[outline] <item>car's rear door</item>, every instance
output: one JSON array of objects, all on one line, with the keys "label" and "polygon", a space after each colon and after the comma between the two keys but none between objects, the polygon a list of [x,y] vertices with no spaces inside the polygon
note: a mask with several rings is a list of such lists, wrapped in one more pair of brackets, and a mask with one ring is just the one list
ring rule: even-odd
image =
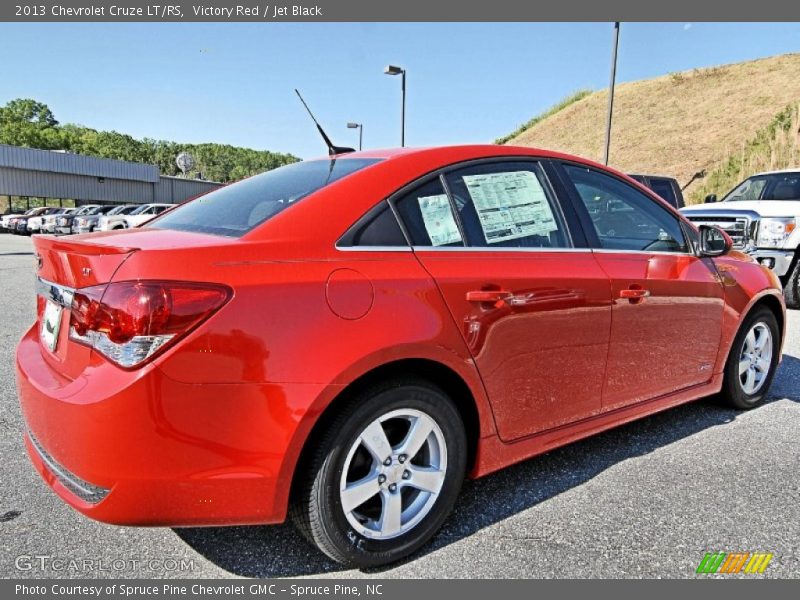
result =
[{"label": "car's rear door", "polygon": [[606,382],[603,395],[603,410],[610,410],[660,396],[709,381],[712,376],[719,346],[724,305],[724,291],[713,261],[696,256],[679,218],[660,203],[620,178],[582,165],[565,163],[558,166],[570,189],[599,263],[611,280],[614,305]]},{"label": "car's rear door", "polygon": [[418,259],[435,280],[455,322],[468,345],[486,387],[501,439],[510,441],[599,413],[610,331],[610,282],[584,243],[573,213],[561,209],[541,163],[535,160],[480,161],[448,171],[391,201],[403,224]]}]

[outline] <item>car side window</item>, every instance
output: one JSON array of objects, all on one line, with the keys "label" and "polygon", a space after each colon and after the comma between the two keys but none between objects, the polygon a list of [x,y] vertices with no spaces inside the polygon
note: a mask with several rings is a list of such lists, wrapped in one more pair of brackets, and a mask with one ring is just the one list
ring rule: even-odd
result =
[{"label": "car side window", "polygon": [[618,250],[643,251],[688,252],[688,246],[678,218],[654,200],[622,181],[593,169],[575,165],[565,164],[564,169],[574,185],[593,223],[601,248]]},{"label": "car side window", "polygon": [[394,201],[394,205],[398,212],[404,224],[412,245],[416,246],[451,247],[463,247],[462,235],[451,207],[449,199],[439,178],[435,178]]},{"label": "car side window", "polygon": [[382,202],[357,221],[340,240],[338,246],[343,247],[408,247],[407,242],[392,210],[386,202]]},{"label": "car side window", "polygon": [[677,199],[674,190],[670,181],[663,179],[655,178],[651,178],[650,185],[651,189],[662,198],[668,202],[672,206],[677,208]]},{"label": "car side window", "polygon": [[466,237],[468,246],[492,248],[563,248],[571,245],[564,221],[554,198],[548,191],[539,163],[528,161],[510,161],[506,162],[493,162],[470,166],[447,173],[446,179]]}]

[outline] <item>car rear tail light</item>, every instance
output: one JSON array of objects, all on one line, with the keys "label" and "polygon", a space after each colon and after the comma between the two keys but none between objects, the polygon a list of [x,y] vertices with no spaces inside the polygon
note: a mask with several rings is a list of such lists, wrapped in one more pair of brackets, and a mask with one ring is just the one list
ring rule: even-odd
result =
[{"label": "car rear tail light", "polygon": [[200,324],[225,304],[231,296],[230,289],[221,285],[178,282],[154,281],[127,281],[95,286],[76,290],[71,307],[69,339],[91,347],[118,365],[128,369],[139,366]]}]

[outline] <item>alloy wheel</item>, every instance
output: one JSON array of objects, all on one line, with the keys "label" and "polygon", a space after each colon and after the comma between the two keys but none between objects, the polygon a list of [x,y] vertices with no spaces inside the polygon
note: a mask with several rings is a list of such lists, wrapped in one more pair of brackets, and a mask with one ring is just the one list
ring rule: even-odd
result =
[{"label": "alloy wheel", "polygon": [[395,538],[413,529],[432,509],[443,486],[447,470],[447,448],[442,430],[433,418],[424,412],[413,409],[401,409],[391,411],[371,422],[353,443],[346,457],[340,483],[340,502],[347,520],[356,532],[368,538],[382,540]]},{"label": "alloy wheel", "polygon": [[741,388],[748,395],[754,395],[761,389],[767,379],[772,362],[773,346],[772,334],[768,326],[760,321],[753,325],[745,337],[740,354],[738,371]]}]

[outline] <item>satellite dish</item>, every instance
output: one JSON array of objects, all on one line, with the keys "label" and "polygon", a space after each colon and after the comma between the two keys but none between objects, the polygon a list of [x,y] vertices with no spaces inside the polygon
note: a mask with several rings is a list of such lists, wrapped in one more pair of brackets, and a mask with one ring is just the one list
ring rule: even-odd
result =
[{"label": "satellite dish", "polygon": [[185,176],[188,171],[189,171],[195,166],[195,162],[193,157],[190,153],[186,152],[182,152],[177,155],[176,160],[176,164]]}]

